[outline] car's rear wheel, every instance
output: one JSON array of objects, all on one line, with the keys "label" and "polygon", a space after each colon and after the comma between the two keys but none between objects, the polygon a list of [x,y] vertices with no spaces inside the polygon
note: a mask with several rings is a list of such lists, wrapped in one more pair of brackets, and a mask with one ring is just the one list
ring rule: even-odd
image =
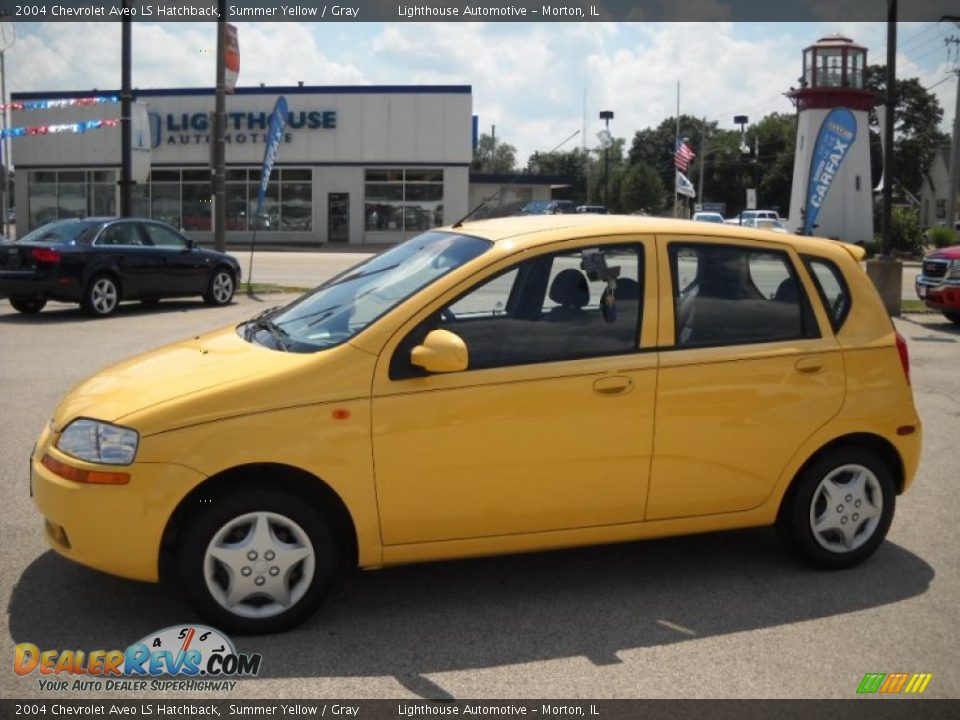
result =
[{"label": "car's rear wheel", "polygon": [[871,555],[885,538],[894,514],[896,491],[891,470],[881,458],[865,448],[850,446],[830,450],[812,462],[798,477],[783,503],[777,522],[778,533],[789,550],[811,565],[829,569],[840,569],[856,565]]},{"label": "car's rear wheel", "polygon": [[19,312],[25,314],[34,314],[38,313],[45,307],[47,300],[41,296],[14,296],[10,298],[10,303],[13,308]]},{"label": "car's rear wheel", "polygon": [[281,631],[297,625],[314,612],[329,591],[336,570],[339,553],[335,537],[322,514],[298,497],[274,491],[252,490],[221,498],[191,516],[179,546],[178,558],[180,577],[188,599],[198,612],[215,626],[233,632],[255,634]]},{"label": "car's rear wheel", "polygon": [[216,268],[212,274],[208,282],[208,286],[203,298],[206,303],[215,306],[224,306],[230,303],[234,295],[235,289],[235,282],[233,273],[229,270],[225,268]]},{"label": "car's rear wheel", "polygon": [[949,320],[954,323],[960,325],[960,311],[943,311],[943,315]]},{"label": "car's rear wheel", "polygon": [[109,275],[98,275],[91,279],[84,293],[81,305],[87,314],[97,317],[106,317],[115,312],[120,300],[120,291],[119,286],[115,278]]}]

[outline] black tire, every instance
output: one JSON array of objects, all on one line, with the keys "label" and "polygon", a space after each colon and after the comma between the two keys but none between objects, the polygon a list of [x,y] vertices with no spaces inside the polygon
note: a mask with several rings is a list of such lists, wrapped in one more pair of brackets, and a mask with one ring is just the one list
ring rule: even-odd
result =
[{"label": "black tire", "polygon": [[116,311],[121,298],[121,293],[119,284],[114,276],[107,274],[99,274],[92,278],[85,289],[81,303],[84,312],[94,317],[107,317]]},{"label": "black tire", "polygon": [[[323,514],[299,497],[271,490],[249,489],[218,498],[194,512],[186,522],[177,551],[178,574],[187,599],[200,615],[214,626],[233,633],[254,634],[279,632],[295,626],[307,619],[322,603],[329,591],[338,567],[340,552],[335,536]],[[248,554],[237,556],[247,583],[257,582],[267,590],[271,575],[280,578],[284,588],[297,599],[283,611],[274,602],[247,593],[258,593],[256,586],[244,591],[232,610],[222,602],[238,576],[237,570],[227,571],[228,565],[206,555],[213,542],[223,542],[230,537],[246,554],[252,549],[261,555],[253,558]],[[296,539],[298,533],[302,541],[295,546],[304,549],[309,541],[312,554],[312,578],[306,579],[310,572],[310,559],[293,562],[282,570],[284,549],[295,545],[280,545],[278,539]],[[270,515],[267,548],[251,534],[256,521],[243,517],[253,514]],[[245,614],[265,611],[271,615],[252,618]],[[274,547],[278,552],[270,557],[268,547]],[[276,562],[279,572],[275,573],[270,562]],[[215,587],[221,599],[216,598],[210,586]],[[211,575],[211,582],[206,581],[208,568]],[[254,609],[258,603],[262,603],[259,611]]]},{"label": "black tire", "polygon": [[37,314],[45,307],[47,300],[41,296],[14,296],[9,298],[11,306],[20,313],[27,314]]},{"label": "black tire", "polygon": [[208,281],[207,288],[203,296],[204,301],[209,305],[216,306],[224,306],[229,304],[232,300],[236,289],[236,285],[234,273],[228,268],[220,266],[214,269]]},{"label": "black tire", "polygon": [[960,311],[943,311],[943,315],[949,320],[953,323],[960,325]]},{"label": "black tire", "polygon": [[[885,538],[894,514],[896,497],[896,489],[891,468],[873,452],[859,446],[844,446],[827,451],[807,466],[795,480],[782,503],[776,525],[778,535],[787,549],[807,564],[824,569],[843,569],[859,564],[873,553]],[[844,466],[857,466],[867,471],[863,476],[869,478],[865,483],[867,490],[861,501],[857,502],[857,494],[848,492],[845,486],[853,482],[854,470],[843,470]],[[834,488],[840,490],[828,507],[820,486],[832,473],[837,482]],[[817,519],[836,519],[837,529],[829,529],[830,523],[823,523],[828,529],[815,533],[813,523]],[[877,495],[883,506],[874,519],[864,519],[865,511],[876,511]],[[844,529],[852,535],[848,550],[843,545]]]}]

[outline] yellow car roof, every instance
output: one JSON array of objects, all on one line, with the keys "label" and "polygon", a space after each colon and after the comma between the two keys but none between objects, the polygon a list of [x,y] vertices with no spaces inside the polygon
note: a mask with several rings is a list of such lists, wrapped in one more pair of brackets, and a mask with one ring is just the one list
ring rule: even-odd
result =
[{"label": "yellow car roof", "polygon": [[800,252],[821,250],[826,246],[841,246],[858,262],[866,255],[862,247],[824,238],[793,235],[742,226],[669,218],[642,216],[580,214],[515,216],[477,221],[470,220],[450,229],[496,242],[511,240],[514,247],[534,247],[553,242],[581,237],[586,233],[615,235],[635,233],[673,235],[699,235],[705,237],[723,237],[747,239],[792,245]]}]

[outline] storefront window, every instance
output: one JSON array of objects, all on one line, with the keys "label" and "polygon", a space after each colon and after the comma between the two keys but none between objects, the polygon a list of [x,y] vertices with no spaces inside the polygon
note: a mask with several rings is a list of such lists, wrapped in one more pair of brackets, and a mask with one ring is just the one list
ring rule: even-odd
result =
[{"label": "storefront window", "polygon": [[[287,231],[312,231],[312,184],[308,182],[289,182],[283,181],[281,185],[281,229]],[[286,179],[286,171],[283,178]]]},{"label": "storefront window", "polygon": [[58,218],[56,190],[56,172],[37,171],[28,173],[29,228],[33,229]]},{"label": "storefront window", "polygon": [[184,182],[182,186],[182,205],[183,209],[182,226],[185,231],[208,231],[212,230],[211,210],[212,206],[211,199],[211,186],[209,182],[204,183],[196,182]]},{"label": "storefront window", "polygon": [[439,169],[378,169],[367,170],[365,176],[365,227],[367,232],[387,231],[398,232],[405,237],[443,224],[443,171]]},{"label": "storefront window", "polygon": [[150,204],[151,208],[150,217],[154,219],[171,225],[176,228],[181,228],[180,207],[180,188],[179,183],[159,182],[153,182],[150,187],[151,199]]},{"label": "storefront window", "polygon": [[247,230],[248,207],[247,198],[247,183],[228,182],[225,189],[227,210],[226,211],[226,230],[243,231]]}]

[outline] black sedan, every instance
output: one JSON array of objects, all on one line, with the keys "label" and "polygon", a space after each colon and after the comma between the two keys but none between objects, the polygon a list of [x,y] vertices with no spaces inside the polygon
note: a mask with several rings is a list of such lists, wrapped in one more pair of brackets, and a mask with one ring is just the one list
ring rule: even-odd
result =
[{"label": "black sedan", "polygon": [[62,220],[45,225],[29,233],[16,243],[0,242],[0,296],[6,295],[15,309],[23,313],[37,313],[51,300],[79,303],[88,314],[102,318],[113,313],[121,301],[134,299],[153,304],[162,298],[201,295],[208,304],[219,306],[230,303],[241,274],[239,263],[227,254],[201,248],[170,226],[151,220],[131,218],[89,218]]}]

